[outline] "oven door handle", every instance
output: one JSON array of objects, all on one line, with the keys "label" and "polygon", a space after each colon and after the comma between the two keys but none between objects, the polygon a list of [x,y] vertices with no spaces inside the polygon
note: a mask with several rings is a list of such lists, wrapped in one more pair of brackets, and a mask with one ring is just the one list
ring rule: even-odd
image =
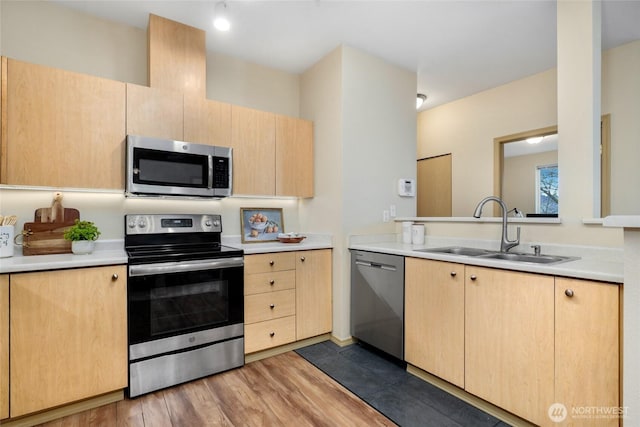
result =
[{"label": "oven door handle", "polygon": [[136,265],[129,266],[129,277],[163,274],[164,273],[176,273],[196,271],[207,270],[212,270],[237,267],[242,267],[244,264],[242,257],[227,258],[211,260],[207,260],[180,262],[172,262]]}]

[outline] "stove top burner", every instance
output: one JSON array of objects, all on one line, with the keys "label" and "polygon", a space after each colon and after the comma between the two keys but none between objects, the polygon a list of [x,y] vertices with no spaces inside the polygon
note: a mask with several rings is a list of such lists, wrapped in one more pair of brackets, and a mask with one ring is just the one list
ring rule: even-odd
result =
[{"label": "stove top burner", "polygon": [[130,264],[151,263],[173,261],[182,261],[243,256],[243,250],[221,245],[221,237],[222,227],[220,215],[151,214],[144,215],[125,215],[125,249],[128,255]]}]

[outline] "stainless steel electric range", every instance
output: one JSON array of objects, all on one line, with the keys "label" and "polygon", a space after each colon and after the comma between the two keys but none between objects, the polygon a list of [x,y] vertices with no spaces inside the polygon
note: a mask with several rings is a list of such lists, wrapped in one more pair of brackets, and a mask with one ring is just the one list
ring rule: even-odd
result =
[{"label": "stainless steel electric range", "polygon": [[125,216],[125,246],[128,256],[128,294],[129,396],[133,397],[163,388],[244,365],[244,312],[243,279],[244,272],[243,251],[221,245],[222,224],[220,215],[147,214]]}]

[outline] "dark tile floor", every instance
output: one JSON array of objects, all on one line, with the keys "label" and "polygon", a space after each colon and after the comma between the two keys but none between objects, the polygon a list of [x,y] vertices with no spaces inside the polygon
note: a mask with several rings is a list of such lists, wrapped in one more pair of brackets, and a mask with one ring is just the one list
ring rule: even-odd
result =
[{"label": "dark tile floor", "polygon": [[432,426],[437,427],[451,426],[476,427],[507,427],[507,424],[428,383],[408,373],[399,361],[386,357],[368,346],[356,343],[342,348],[329,340],[297,350],[299,354],[397,424],[403,427],[417,426],[422,427]]}]

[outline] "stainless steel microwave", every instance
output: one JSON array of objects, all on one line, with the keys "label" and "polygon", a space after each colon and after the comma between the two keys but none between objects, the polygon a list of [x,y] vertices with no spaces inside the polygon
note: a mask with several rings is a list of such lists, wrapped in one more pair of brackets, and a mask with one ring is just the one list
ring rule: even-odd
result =
[{"label": "stainless steel microwave", "polygon": [[219,147],[165,139],[128,135],[126,145],[126,195],[131,196],[168,196],[220,198],[232,195],[232,149],[227,147]]}]

